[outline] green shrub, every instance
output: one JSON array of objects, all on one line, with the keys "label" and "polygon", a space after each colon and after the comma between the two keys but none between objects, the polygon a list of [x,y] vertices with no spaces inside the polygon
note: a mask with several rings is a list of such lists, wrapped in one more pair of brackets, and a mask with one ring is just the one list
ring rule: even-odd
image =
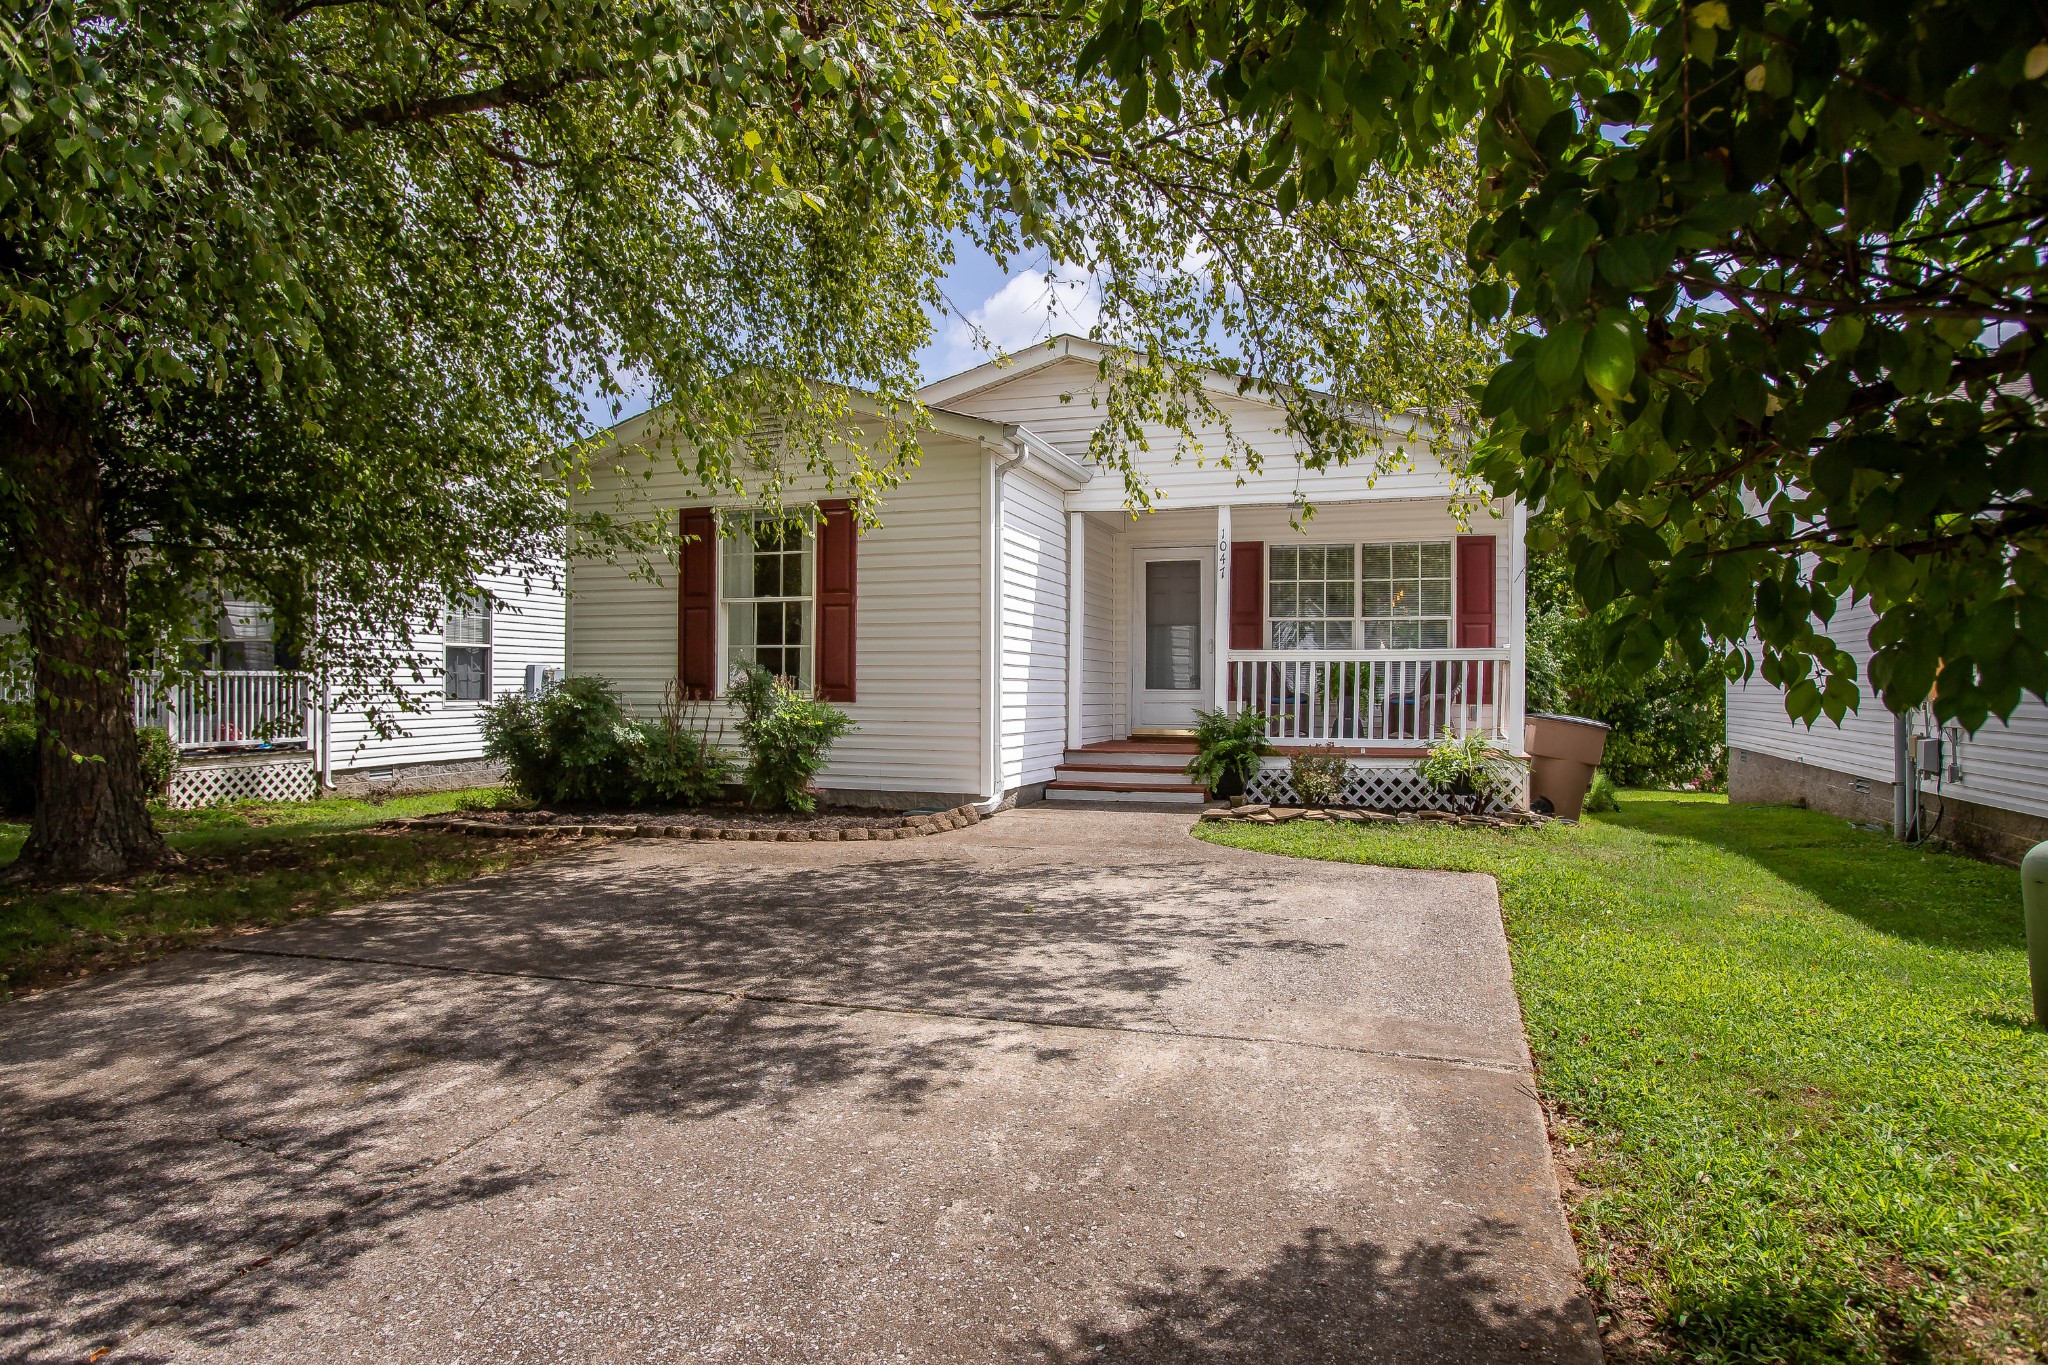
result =
[{"label": "green shrub", "polygon": [[1273,750],[1267,736],[1268,718],[1263,712],[1246,709],[1233,716],[1221,709],[1211,711],[1197,710],[1195,737],[1199,751],[1186,768],[1187,776],[1213,790],[1228,782],[1241,790],[1257,770],[1261,759]]},{"label": "green shrub", "polygon": [[33,721],[20,716],[10,716],[0,720],[0,812],[24,816],[32,813],[34,806],[36,770],[36,729]]},{"label": "green shrub", "polygon": [[742,778],[750,802],[765,809],[814,810],[816,803],[809,784],[823,767],[832,744],[854,726],[850,717],[833,706],[797,690],[787,679],[774,677],[757,664],[747,664],[727,695],[740,712],[738,726],[746,757]]},{"label": "green shrub", "polygon": [[1607,773],[1604,768],[1596,769],[1582,808],[1585,813],[1613,812],[1619,810],[1618,789],[1615,782]]},{"label": "green shrub", "polygon": [[670,682],[658,720],[641,725],[644,741],[638,755],[635,786],[638,799],[644,804],[698,806],[719,799],[731,777],[731,764],[720,743],[712,737],[710,706],[694,708],[683,700],[678,686]]},{"label": "green shrub", "polygon": [[1673,644],[1647,674],[1633,675],[1620,667],[1605,635],[1619,608],[1588,612],[1573,590],[1565,552],[1560,549],[1531,555],[1528,578],[1527,709],[1532,712],[1560,712],[1601,721],[1611,727],[1601,765],[1625,786],[1700,785],[1716,789],[1726,782],[1724,698],[1726,675],[1719,655],[1691,664]]},{"label": "green shrub", "polygon": [[1520,786],[1521,764],[1504,751],[1491,745],[1484,734],[1475,732],[1459,737],[1447,726],[1416,766],[1417,774],[1435,790],[1454,796],[1470,796],[1482,799],[1492,794],[1508,801]]},{"label": "green shrub", "polygon": [[1306,806],[1323,806],[1335,801],[1341,793],[1349,761],[1340,753],[1305,749],[1294,752],[1290,758],[1290,780],[1296,799]]},{"label": "green shrub", "polygon": [[629,804],[634,796],[637,759],[647,737],[627,718],[616,690],[602,677],[584,675],[564,679],[533,699],[514,693],[485,706],[481,725],[486,756],[504,765],[510,782],[528,799],[541,803]]},{"label": "green shrub", "polygon": [[137,737],[142,787],[149,797],[160,797],[167,793],[178,765],[179,750],[169,731],[161,726],[144,726],[137,729]]}]

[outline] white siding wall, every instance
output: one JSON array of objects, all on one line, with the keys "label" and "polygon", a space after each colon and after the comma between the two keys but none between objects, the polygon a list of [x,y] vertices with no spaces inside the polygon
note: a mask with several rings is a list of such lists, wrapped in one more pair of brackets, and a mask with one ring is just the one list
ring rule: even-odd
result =
[{"label": "white siding wall", "polygon": [[2024,698],[2008,721],[1990,721],[1974,736],[1964,736],[1952,726],[1950,736],[1960,770],[1959,781],[1944,780],[1938,790],[1962,800],[2048,818],[2048,706],[2032,696]]},{"label": "white siding wall", "polygon": [[[1754,676],[1745,683],[1729,683],[1726,696],[1728,745],[1858,777],[1890,782],[1894,776],[1892,716],[1865,685],[1861,707],[1839,726],[1824,717],[1809,727],[1786,716],[1782,691]],[[1991,721],[1973,737],[1952,726],[1946,732],[1961,779],[1950,780],[1946,763],[1940,783],[1923,777],[1922,790],[2001,809],[2048,817],[2048,705],[2028,696],[2007,722]],[[1866,670],[1873,652],[1867,639],[1875,614],[1867,602],[1843,605],[1830,624],[1829,635]],[[1924,712],[1913,716],[1915,733],[1931,733],[1930,718]]]},{"label": "white siding wall", "polygon": [[[444,680],[436,671],[421,678],[402,680],[407,693],[420,701],[424,710],[391,717],[405,733],[389,739],[378,738],[364,713],[337,711],[330,720],[331,767],[335,773],[426,763],[474,760],[483,756],[479,720],[483,703],[446,701]],[[523,690],[527,664],[560,665],[564,659],[564,598],[560,587],[544,580],[526,580],[505,576],[486,576],[479,583],[503,604],[491,619],[492,696]],[[431,658],[438,656],[442,640],[437,633],[421,632],[414,637],[417,647]]]},{"label": "white siding wall", "polygon": [[1060,490],[1019,469],[1003,475],[1001,552],[1001,659],[1002,788],[1009,789],[1050,780],[1063,755],[1066,735],[1066,667],[1068,596],[1067,518]]},{"label": "white siding wall", "polygon": [[1089,744],[1125,738],[1128,733],[1129,672],[1124,652],[1125,588],[1130,560],[1123,532],[1125,521],[1100,515],[1088,516],[1085,535],[1083,706],[1083,742]]},{"label": "white siding wall", "polygon": [[[1414,469],[1392,472],[1374,481],[1365,469],[1303,470],[1295,456],[1295,441],[1278,424],[1279,410],[1266,402],[1228,397],[1216,401],[1229,416],[1235,434],[1258,449],[1265,461],[1256,477],[1216,463],[1228,450],[1221,427],[1201,431],[1198,445],[1163,426],[1146,430],[1149,450],[1138,452],[1139,464],[1159,509],[1261,501],[1284,504],[1301,495],[1316,503],[1339,498],[1409,498],[1448,494],[1450,481],[1426,449],[1413,453]],[[1072,457],[1085,460],[1091,436],[1104,415],[1091,401],[1098,383],[1093,363],[1069,359],[1051,363],[980,391],[940,404],[949,410],[1003,422],[1019,423]],[[1121,477],[1102,474],[1066,499],[1069,509],[1111,512],[1122,510],[1125,494]]]},{"label": "white siding wall", "polygon": [[[1847,717],[1840,727],[1824,717],[1810,726],[1792,720],[1785,711],[1782,691],[1755,675],[1745,682],[1730,682],[1726,692],[1727,744],[1855,777],[1891,782],[1894,774],[1892,718],[1882,705],[1866,695],[1862,708]],[[1832,638],[1866,670],[1872,652],[1866,640],[1874,616],[1867,603],[1843,605],[1829,628]]]},{"label": "white siding wall", "polygon": [[[982,573],[983,455],[978,445],[956,438],[928,435],[922,465],[882,501],[880,527],[862,535],[858,547],[856,660],[858,701],[844,706],[859,727],[836,745],[820,785],[838,789],[979,794],[983,767]],[[636,711],[652,715],[678,666],[677,590],[672,564],[653,583],[622,568],[583,560],[571,563],[568,662],[571,673],[610,677]],[[709,503],[666,456],[656,461],[652,480],[639,479],[648,463],[628,452],[623,476],[649,504],[669,509]],[[586,498],[593,507],[611,508],[622,477],[614,473],[598,481]],[[821,487],[788,496],[828,496]]]}]

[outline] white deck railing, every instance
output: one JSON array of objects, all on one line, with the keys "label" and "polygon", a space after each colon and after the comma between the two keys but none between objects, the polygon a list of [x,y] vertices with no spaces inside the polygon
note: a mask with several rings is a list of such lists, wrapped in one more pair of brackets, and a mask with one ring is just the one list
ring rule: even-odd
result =
[{"label": "white deck railing", "polygon": [[158,695],[154,676],[139,673],[133,679],[135,724],[164,726],[181,749],[238,748],[306,744],[311,697],[310,680],[300,675],[276,671],[210,670],[193,676]]},{"label": "white deck railing", "polygon": [[1229,711],[1261,710],[1269,717],[1268,734],[1274,742],[1350,746],[1421,746],[1436,740],[1446,728],[1459,737],[1475,732],[1503,741],[1511,652],[1501,649],[1325,651],[1231,651],[1228,655]]}]

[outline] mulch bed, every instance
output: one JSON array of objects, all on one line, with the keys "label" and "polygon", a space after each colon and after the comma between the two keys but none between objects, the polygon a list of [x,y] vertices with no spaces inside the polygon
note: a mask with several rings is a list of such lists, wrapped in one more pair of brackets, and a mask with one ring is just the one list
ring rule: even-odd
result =
[{"label": "mulch bed", "polygon": [[564,812],[544,811],[463,813],[392,822],[407,826],[497,837],[528,838],[568,836],[652,837],[788,842],[879,841],[926,836],[978,823],[982,816],[969,804],[943,812],[915,815],[861,808],[827,808],[811,814],[720,808],[670,812]]}]

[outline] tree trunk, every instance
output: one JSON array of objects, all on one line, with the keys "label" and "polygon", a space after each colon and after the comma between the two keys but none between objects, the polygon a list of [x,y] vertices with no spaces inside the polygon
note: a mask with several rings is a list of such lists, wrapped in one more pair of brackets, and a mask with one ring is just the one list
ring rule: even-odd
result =
[{"label": "tree trunk", "polygon": [[39,732],[35,814],[28,839],[10,875],[16,879],[71,880],[126,876],[178,860],[154,827],[148,812],[133,718],[127,635],[126,566],[109,546],[99,460],[85,425],[71,417],[43,409],[14,415],[5,458],[22,505],[12,555],[25,572],[24,607],[35,672],[35,717]]}]

